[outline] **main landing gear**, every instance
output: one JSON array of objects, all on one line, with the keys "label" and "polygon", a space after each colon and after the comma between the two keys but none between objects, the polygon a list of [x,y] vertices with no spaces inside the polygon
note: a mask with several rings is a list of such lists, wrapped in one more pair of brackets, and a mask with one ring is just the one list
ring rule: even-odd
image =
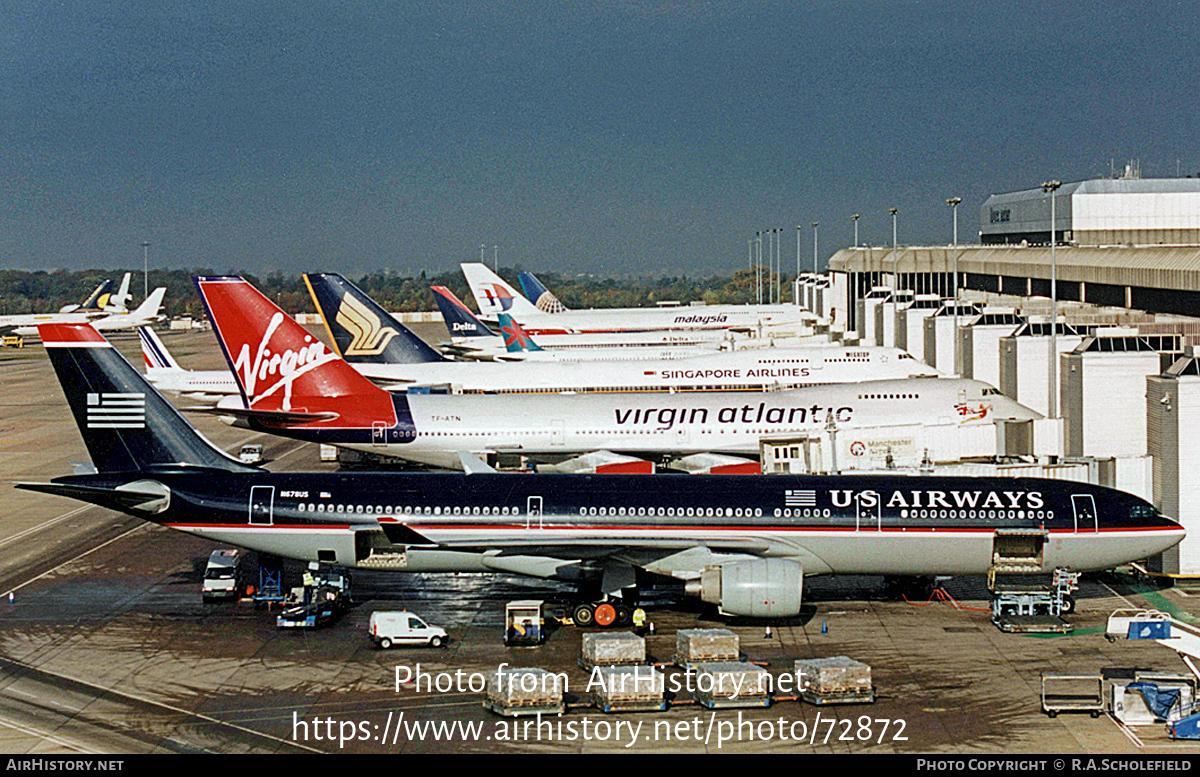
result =
[{"label": "main landing gear", "polygon": [[604,628],[617,628],[631,625],[633,612],[632,608],[622,603],[611,601],[577,604],[571,611],[572,619],[577,626],[584,627],[598,626]]}]

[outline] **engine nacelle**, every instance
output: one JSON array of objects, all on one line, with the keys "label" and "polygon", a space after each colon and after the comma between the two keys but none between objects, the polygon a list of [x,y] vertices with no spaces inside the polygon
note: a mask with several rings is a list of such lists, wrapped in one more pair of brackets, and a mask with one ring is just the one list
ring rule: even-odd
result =
[{"label": "engine nacelle", "polygon": [[704,570],[701,577],[701,597],[703,601],[717,605],[722,614],[753,617],[794,617],[800,612],[803,584],[803,569],[800,563],[784,559],[757,559],[727,562]]}]

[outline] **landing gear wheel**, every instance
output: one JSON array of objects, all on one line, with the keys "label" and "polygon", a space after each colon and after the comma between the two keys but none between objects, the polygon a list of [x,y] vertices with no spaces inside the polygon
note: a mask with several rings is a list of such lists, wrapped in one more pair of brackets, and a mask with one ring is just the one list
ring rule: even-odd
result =
[{"label": "landing gear wheel", "polygon": [[581,604],[576,606],[572,612],[572,618],[576,625],[584,627],[591,626],[595,620],[595,612],[593,608],[590,604]]},{"label": "landing gear wheel", "polygon": [[613,625],[617,620],[617,609],[614,605],[607,603],[602,603],[595,608],[595,621],[596,625],[606,628]]},{"label": "landing gear wheel", "polygon": [[616,625],[620,627],[629,626],[632,622],[632,610],[628,606],[622,605],[617,605],[616,610]]}]

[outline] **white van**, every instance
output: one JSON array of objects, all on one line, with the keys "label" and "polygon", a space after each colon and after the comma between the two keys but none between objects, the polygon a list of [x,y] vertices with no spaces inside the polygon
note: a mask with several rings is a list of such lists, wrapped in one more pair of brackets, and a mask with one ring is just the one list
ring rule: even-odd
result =
[{"label": "white van", "polygon": [[394,644],[419,645],[426,645],[430,647],[441,647],[446,643],[448,636],[444,629],[426,624],[421,618],[407,611],[382,611],[372,613],[369,623],[369,629],[372,637],[381,648],[388,649]]},{"label": "white van", "polygon": [[243,555],[242,551],[235,549],[221,549],[212,551],[206,567],[202,587],[203,600],[207,602],[222,599],[237,599],[239,595],[240,572]]},{"label": "white van", "polygon": [[264,446],[260,444],[246,444],[241,447],[239,454],[240,461],[247,464],[256,464],[262,462],[264,457]]}]

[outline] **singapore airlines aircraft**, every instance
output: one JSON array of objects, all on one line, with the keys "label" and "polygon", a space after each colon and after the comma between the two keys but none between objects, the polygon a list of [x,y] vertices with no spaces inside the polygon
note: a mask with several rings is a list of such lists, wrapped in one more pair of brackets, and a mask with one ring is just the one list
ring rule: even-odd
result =
[{"label": "singapore airlines aircraft", "polygon": [[[979,381],[941,378],[871,381],[764,392],[728,392],[529,394],[390,393],[378,388],[241,278],[203,277],[195,281],[242,394],[237,400],[218,403],[219,414],[240,418],[252,428],[294,438],[374,452],[442,468],[461,467],[459,452],[533,454],[559,460],[599,450],[655,459],[687,454],[716,453],[755,458],[763,436],[817,434],[833,426],[842,431],[928,423],[932,419],[951,419],[960,425],[991,425],[998,418],[1032,419],[1040,416]],[[388,338],[363,329],[363,342],[380,344]],[[963,452],[962,456],[994,454],[994,439],[987,450]]]},{"label": "singapore airlines aircraft", "polygon": [[509,313],[532,335],[627,331],[705,329],[734,329],[753,333],[765,328],[786,325],[794,325],[816,318],[796,305],[719,305],[679,307],[576,310],[548,313],[539,309],[482,263],[463,263],[462,268],[484,320],[495,320],[499,313]]},{"label": "singapore airlines aircraft", "polygon": [[[724,352],[675,360],[491,363],[450,361],[432,349],[344,277],[334,274],[305,274],[305,280],[330,335],[342,357],[364,375],[387,388],[402,388],[406,385],[448,384],[454,393],[575,393],[596,392],[753,391],[821,384],[938,374],[900,349],[879,347],[861,348],[830,347]],[[223,292],[240,282],[245,305],[261,295],[243,281],[220,279]],[[228,308],[209,304],[209,312],[218,333],[226,330],[221,317],[229,313]],[[217,281],[207,279],[198,284],[203,296]]]},{"label": "singapore airlines aircraft", "polygon": [[[875,476],[679,476],[503,474],[472,466],[469,474],[373,472],[274,473],[241,463],[202,438],[97,332],[86,325],[48,325],[39,329],[93,463],[92,470],[18,488],[69,497],[217,541],[295,559],[379,570],[504,572],[575,583],[613,595],[642,577],[669,580],[728,615],[783,618],[799,614],[805,576],[826,574],[983,575],[1009,562],[1045,572],[1060,567],[1093,571],[1160,553],[1182,540],[1184,530],[1141,498],[1101,486],[1048,479]],[[336,359],[315,342],[294,351],[289,343],[273,338],[251,357],[265,380],[297,402],[308,402],[315,372]],[[581,598],[572,611],[577,624],[626,625],[631,610],[624,600]],[[338,413],[357,413],[337,402]]]}]

